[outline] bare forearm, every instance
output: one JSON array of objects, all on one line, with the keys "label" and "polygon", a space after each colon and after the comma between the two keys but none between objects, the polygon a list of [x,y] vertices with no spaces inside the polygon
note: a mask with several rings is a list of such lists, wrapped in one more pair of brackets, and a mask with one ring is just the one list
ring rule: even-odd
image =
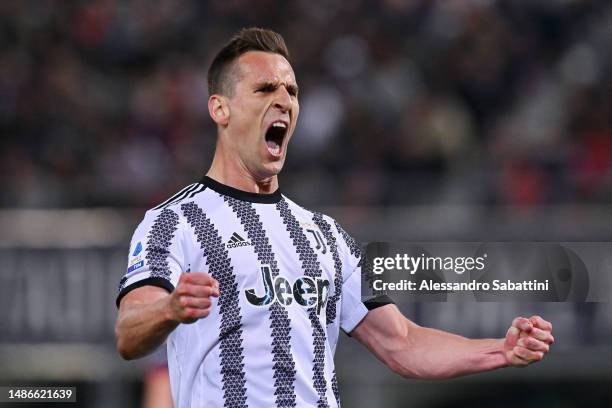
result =
[{"label": "bare forearm", "polygon": [[126,359],[138,358],[150,353],[163,343],[169,334],[181,323],[190,324],[209,315],[212,304],[211,297],[220,297],[218,281],[203,272],[182,273],[174,291],[169,294],[165,289],[153,286],[144,286],[131,291],[121,300],[116,327],[117,348],[122,357]]},{"label": "bare forearm", "polygon": [[490,370],[506,366],[506,359],[504,355],[502,339],[470,339],[443,331],[411,325],[410,330],[410,336],[404,339],[404,347],[400,347],[392,353],[391,358],[399,373],[407,377],[429,379],[443,379]]},{"label": "bare forearm", "polygon": [[178,323],[169,318],[168,307],[168,298],[166,297],[149,304],[140,304],[136,303],[127,305],[123,307],[118,318],[115,329],[117,342],[117,348],[122,357],[126,359],[132,359],[142,357],[150,353],[163,343],[169,334],[177,327]]},{"label": "bare forearm", "polygon": [[488,339],[474,340],[439,330],[421,327],[405,318],[393,304],[371,311],[351,334],[364,344],[393,371],[407,378],[436,379],[444,379],[498,368],[506,365],[502,340]]},{"label": "bare forearm", "polygon": [[396,306],[389,304],[369,311],[365,318],[352,330],[351,335],[363,344],[391,369],[404,377],[427,379],[445,379],[494,369],[507,366],[523,367],[542,359],[554,340],[551,333],[552,325],[538,316],[532,316],[529,320],[519,316],[513,321],[504,339],[484,339],[474,340],[439,330],[421,327],[404,317]]}]

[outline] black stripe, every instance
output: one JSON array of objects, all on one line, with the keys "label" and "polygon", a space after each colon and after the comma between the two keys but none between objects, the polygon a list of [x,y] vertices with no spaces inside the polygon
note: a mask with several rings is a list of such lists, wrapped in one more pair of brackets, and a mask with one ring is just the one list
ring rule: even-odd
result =
[{"label": "black stripe", "polygon": [[145,258],[151,272],[149,277],[159,277],[169,280],[171,273],[168,262],[169,248],[173,237],[179,223],[179,217],[177,213],[169,209],[164,209],[156,218],[151,228],[145,251]]},{"label": "black stripe", "polygon": [[334,293],[328,300],[326,314],[327,320],[326,318],[327,325],[331,324],[336,318],[337,314],[337,302],[341,299],[342,289],[342,263],[338,251],[336,239],[331,230],[331,226],[323,217],[322,213],[314,213],[313,220],[314,222],[323,234],[323,236],[327,242],[327,246],[330,248],[334,262],[335,275],[334,280]]},{"label": "black stripe", "polygon": [[340,397],[339,390],[336,373],[335,368],[333,372],[332,383],[332,390],[336,400],[338,407],[339,408],[341,407]]},{"label": "black stripe", "polygon": [[357,258],[361,258],[361,249],[359,245],[336,221],[334,221],[336,228],[343,238],[351,254]]},{"label": "black stripe", "polygon": [[192,198],[196,195],[200,193],[206,189],[206,186],[199,183],[197,184],[199,185],[198,189],[197,189],[190,194],[189,195],[187,198]]},{"label": "black stripe", "polygon": [[[295,363],[291,351],[291,323],[286,309],[277,302],[270,304],[270,324],[272,341],[273,373],[276,401],[276,407],[296,407],[296,401],[295,388],[294,384],[296,375]],[[258,214],[250,203],[225,196],[224,199],[236,214],[253,246],[255,252],[260,263],[270,267],[273,279],[279,275],[279,269],[270,243]]]},{"label": "black stripe", "polygon": [[195,186],[199,184],[197,183],[193,183],[184,188],[174,195],[157,206],[152,209],[154,210],[158,210],[163,208],[184,194],[188,194],[189,190]]},{"label": "black stripe", "polygon": [[170,205],[174,205],[179,203],[185,199],[189,193],[197,189],[199,185],[200,184],[196,184],[192,186],[189,190],[184,192],[180,197],[178,197],[171,201],[165,204],[162,208],[166,208],[170,206]]},{"label": "black stripe", "polygon": [[155,286],[163,288],[170,292],[174,291],[174,287],[171,282],[167,279],[156,277],[150,277],[136,282],[122,289],[119,293],[116,300],[116,306],[119,307],[121,299],[129,292],[140,287],[147,286]]},{"label": "black stripe", "polygon": [[188,222],[193,229],[205,257],[209,274],[218,281],[221,295],[218,300],[219,311],[221,318],[221,324],[219,336],[220,346],[221,372],[223,385],[224,407],[246,407],[246,382],[244,368],[244,354],[242,332],[242,318],[239,303],[239,294],[232,265],[226,248],[218,231],[200,208],[193,201],[180,206]]},{"label": "black stripe", "polygon": [[[305,276],[316,278],[321,276],[321,271],[319,262],[316,254],[310,245],[308,240],[294,215],[292,214],[287,202],[283,199],[277,203],[276,207],[280,214],[293,242],[298,257],[302,262],[302,267]],[[328,403],[326,395],[327,383],[324,372],[325,358],[326,332],[322,326],[316,311],[318,307],[313,307],[307,311],[312,326],[313,348],[314,359],[313,362],[313,386],[319,395],[319,399],[317,403],[318,408],[328,407]]]},{"label": "black stripe", "polygon": [[367,300],[362,303],[366,306],[367,310],[371,310],[390,304],[395,304],[395,302],[387,295],[379,295],[375,297]]}]

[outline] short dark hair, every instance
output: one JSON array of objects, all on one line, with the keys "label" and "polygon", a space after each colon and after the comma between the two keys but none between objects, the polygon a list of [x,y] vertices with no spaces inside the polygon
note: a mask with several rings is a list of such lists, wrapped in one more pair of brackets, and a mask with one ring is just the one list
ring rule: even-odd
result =
[{"label": "short dark hair", "polygon": [[246,52],[253,51],[261,51],[279,54],[289,60],[289,53],[283,38],[281,35],[271,30],[253,27],[242,29],[230,39],[228,43],[221,49],[215,57],[208,71],[207,79],[209,95],[216,94],[222,94],[230,96],[233,91],[233,83],[232,79],[233,73],[232,66],[236,59]]}]

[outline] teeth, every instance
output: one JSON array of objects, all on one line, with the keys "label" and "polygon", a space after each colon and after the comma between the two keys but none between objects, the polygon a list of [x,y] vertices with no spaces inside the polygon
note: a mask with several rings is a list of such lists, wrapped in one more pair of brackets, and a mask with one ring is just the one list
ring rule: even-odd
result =
[{"label": "teeth", "polygon": [[285,123],[281,122],[275,122],[271,125],[274,127],[285,128],[287,127]]}]

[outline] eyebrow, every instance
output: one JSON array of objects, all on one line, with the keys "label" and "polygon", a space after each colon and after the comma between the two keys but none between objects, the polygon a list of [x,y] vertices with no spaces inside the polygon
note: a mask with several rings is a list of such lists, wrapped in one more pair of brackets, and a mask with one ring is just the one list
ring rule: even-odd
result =
[{"label": "eyebrow", "polygon": [[[277,89],[280,84],[280,82],[276,81],[270,81],[267,80],[256,83],[255,87],[257,90],[272,89]],[[290,83],[285,85],[287,90],[297,95],[299,91],[299,89],[298,85],[293,83]]]}]

